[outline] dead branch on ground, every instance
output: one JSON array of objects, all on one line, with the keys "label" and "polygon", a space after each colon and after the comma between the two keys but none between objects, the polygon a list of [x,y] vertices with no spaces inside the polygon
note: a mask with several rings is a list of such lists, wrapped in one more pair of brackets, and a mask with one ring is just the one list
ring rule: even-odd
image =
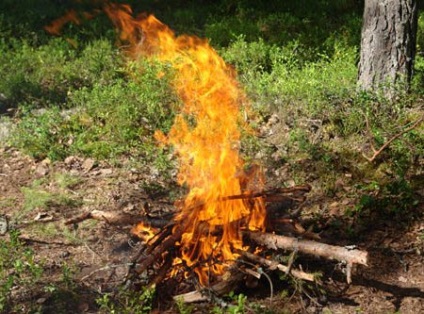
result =
[{"label": "dead branch on ground", "polygon": [[142,217],[139,215],[135,215],[122,212],[116,212],[97,210],[93,210],[71,218],[64,222],[65,225],[77,224],[88,219],[93,219],[106,222],[111,225],[127,226],[131,226],[136,225],[139,223],[144,223],[152,227],[161,228],[167,225],[170,221],[167,219],[162,219],[146,217]]},{"label": "dead branch on ground", "polygon": [[373,144],[370,129],[369,122],[367,117],[365,117],[366,122],[367,130],[372,151],[373,151],[373,155],[370,157],[366,156],[364,153],[362,154],[364,158],[368,160],[369,162],[373,162],[380,154],[383,150],[387,148],[392,142],[400,137],[406,133],[414,129],[420,125],[424,120],[424,114],[422,117],[417,120],[409,127],[403,130],[395,135],[386,142],[377,150]]},{"label": "dead branch on ground", "polygon": [[350,249],[345,247],[335,246],[308,240],[305,240],[267,233],[251,232],[246,232],[249,237],[257,243],[265,246],[271,249],[278,250],[276,249],[297,250],[303,253],[321,257],[332,260],[338,260],[347,264],[347,270],[346,274],[348,283],[351,283],[351,268],[353,264],[359,264],[367,266],[368,260],[368,253],[357,249]]},{"label": "dead branch on ground", "polygon": [[272,261],[246,251],[238,250],[236,250],[237,253],[246,258],[254,262],[259,263],[266,266],[271,270],[277,269],[285,273],[290,274],[295,277],[299,279],[310,281],[314,281],[315,279],[313,274],[307,273],[300,270],[292,269],[289,267],[281,264],[275,261]]}]

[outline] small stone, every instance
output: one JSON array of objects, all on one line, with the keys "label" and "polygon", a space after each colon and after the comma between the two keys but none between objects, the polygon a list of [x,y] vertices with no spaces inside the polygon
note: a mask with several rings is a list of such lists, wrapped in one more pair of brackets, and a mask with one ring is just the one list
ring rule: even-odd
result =
[{"label": "small stone", "polygon": [[8,229],[8,221],[6,217],[0,217],[0,235],[5,235],[7,233]]},{"label": "small stone", "polygon": [[109,168],[105,169],[101,169],[100,171],[100,174],[104,176],[111,175],[113,172],[113,170]]},{"label": "small stone", "polygon": [[404,283],[408,282],[408,279],[403,276],[399,276],[398,280],[400,280],[398,281]]},{"label": "small stone", "polygon": [[94,166],[95,164],[95,160],[91,158],[87,158],[86,161],[85,159],[82,165],[83,170],[86,172],[90,171]]},{"label": "small stone", "polygon": [[69,156],[65,158],[64,162],[66,165],[70,165],[74,163],[76,161],[76,157],[74,156]]},{"label": "small stone", "polygon": [[36,300],[36,303],[39,304],[44,304],[46,302],[47,298],[40,298]]},{"label": "small stone", "polygon": [[36,176],[40,177],[44,177],[45,176],[49,173],[49,169],[46,165],[41,163],[42,164],[37,165],[35,171]]}]

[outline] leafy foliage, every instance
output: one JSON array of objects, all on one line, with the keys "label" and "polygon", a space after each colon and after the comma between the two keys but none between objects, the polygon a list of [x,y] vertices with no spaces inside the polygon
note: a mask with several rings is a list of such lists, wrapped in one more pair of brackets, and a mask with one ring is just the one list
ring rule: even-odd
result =
[{"label": "leafy foliage", "polygon": [[8,241],[0,239],[0,312],[4,313],[19,309],[10,304],[10,297],[13,289],[17,287],[28,286],[32,286],[38,283],[43,272],[43,269],[41,264],[35,260],[35,256],[33,251],[24,247],[19,239],[19,234],[17,231],[13,231],[10,236],[10,240]]},{"label": "leafy foliage", "polygon": [[152,309],[152,303],[155,292],[155,289],[151,288],[147,288],[140,292],[133,292],[125,290],[121,291],[113,297],[108,294],[104,294],[96,300],[100,308],[100,313],[110,313],[137,314],[150,313]]},{"label": "leafy foliage", "polygon": [[98,158],[112,158],[123,154],[140,155],[146,157],[145,152],[159,151],[152,137],[153,132],[158,129],[167,131],[172,123],[172,108],[177,102],[166,82],[165,76],[158,80],[157,75],[162,66],[145,68],[148,69],[139,73],[139,65],[133,65],[125,70],[137,80],[117,79],[106,88],[99,81],[90,88],[86,86],[72,92],[68,92],[68,106],[72,108],[66,111],[57,108],[52,108],[41,113],[32,111],[25,115],[17,130],[15,141],[16,145],[25,149],[35,157],[41,159],[47,157],[53,160],[62,159],[71,154],[81,154]]}]

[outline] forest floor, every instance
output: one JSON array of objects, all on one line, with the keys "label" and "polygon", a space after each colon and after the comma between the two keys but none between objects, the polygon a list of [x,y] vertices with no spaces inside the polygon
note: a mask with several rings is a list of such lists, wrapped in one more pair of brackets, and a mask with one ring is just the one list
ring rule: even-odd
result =
[{"label": "forest floor", "polygon": [[[12,301],[20,306],[25,313],[25,304],[37,303],[42,313],[98,313],[99,308],[95,301],[105,292],[113,290],[121,283],[127,270],[127,264],[138,250],[138,245],[130,234],[130,226],[114,226],[105,222],[86,220],[77,225],[65,226],[63,221],[94,209],[140,215],[147,206],[158,215],[173,208],[169,195],[148,191],[139,183],[146,179],[144,174],[136,169],[116,168],[106,163],[70,156],[63,162],[51,163],[47,160],[37,162],[12,148],[0,148],[0,218],[8,221],[8,228],[0,238],[6,240],[12,229],[18,229],[21,241],[35,252],[35,259],[43,264],[43,280],[31,286],[17,288],[12,293]],[[314,192],[304,206],[303,223],[319,231],[323,241],[337,245],[353,244],[369,252],[370,262],[368,267],[359,267],[353,272],[353,284],[346,284],[344,276],[336,263],[303,256],[297,256],[296,265],[301,264],[304,270],[319,270],[323,272],[322,283],[317,291],[304,290],[307,294],[287,284],[278,285],[277,296],[284,290],[288,292],[285,297],[275,297],[270,301],[268,282],[260,282],[258,288],[250,291],[245,287],[239,290],[247,296],[245,311],[249,313],[260,312],[251,309],[253,303],[269,313],[424,313],[424,221],[421,217],[424,210],[423,204],[418,204],[413,215],[400,222],[389,217],[369,217],[374,220],[363,229],[357,241],[347,240],[341,229],[335,230],[336,222],[343,224],[344,219],[336,208],[345,206],[350,200],[340,199],[336,202],[313,196]],[[307,219],[309,209],[329,203],[330,212],[313,221]],[[179,311],[163,298],[155,302],[156,313]],[[208,312],[208,306],[199,304],[192,309],[193,314]],[[173,294],[169,287],[162,290],[159,284],[157,293]],[[64,288],[63,281],[67,278],[69,282]],[[45,287],[56,287],[49,290]]]}]

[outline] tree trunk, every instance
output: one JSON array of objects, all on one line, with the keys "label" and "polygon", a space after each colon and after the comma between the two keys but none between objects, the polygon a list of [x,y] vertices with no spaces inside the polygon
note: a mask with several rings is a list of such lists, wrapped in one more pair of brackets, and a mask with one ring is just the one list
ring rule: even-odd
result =
[{"label": "tree trunk", "polygon": [[392,99],[396,94],[396,90],[399,86],[404,90],[408,89],[410,80],[412,75],[413,63],[416,47],[417,21],[418,13],[417,4],[417,0],[365,0],[365,6],[363,20],[358,82],[358,86],[360,90],[378,92],[382,92],[385,97]]}]

